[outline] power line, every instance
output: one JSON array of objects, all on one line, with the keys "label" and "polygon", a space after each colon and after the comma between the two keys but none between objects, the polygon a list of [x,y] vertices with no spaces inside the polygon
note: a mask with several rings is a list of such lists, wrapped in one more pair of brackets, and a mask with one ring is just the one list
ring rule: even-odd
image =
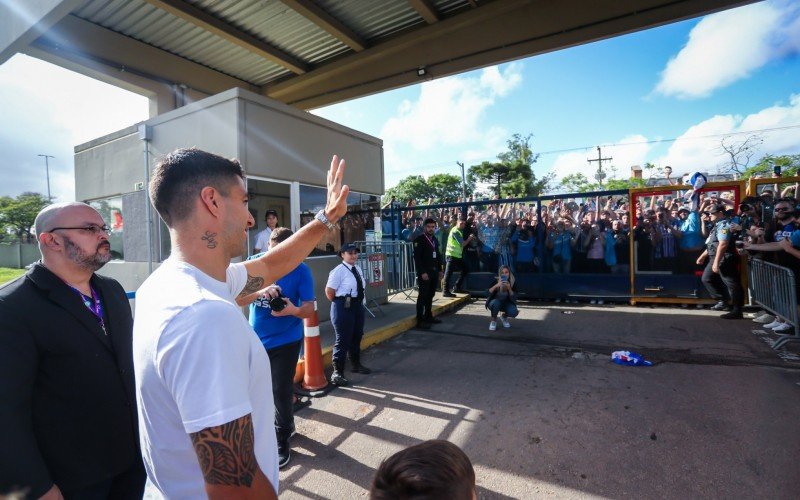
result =
[{"label": "power line", "polygon": [[[654,144],[674,142],[679,139],[686,140],[694,140],[726,137],[733,136],[785,130],[800,128],[800,124],[786,126],[743,131],[697,136],[686,136],[678,138],[658,139],[646,141],[629,142],[609,144],[601,144],[600,147],[618,147],[649,144]],[[590,145],[563,149],[534,152],[534,155],[547,155],[586,151],[596,147],[596,145]],[[403,170],[415,170],[425,168],[430,168],[450,165],[454,160],[445,161],[411,167]],[[478,158],[470,161],[487,161],[491,158]]]}]

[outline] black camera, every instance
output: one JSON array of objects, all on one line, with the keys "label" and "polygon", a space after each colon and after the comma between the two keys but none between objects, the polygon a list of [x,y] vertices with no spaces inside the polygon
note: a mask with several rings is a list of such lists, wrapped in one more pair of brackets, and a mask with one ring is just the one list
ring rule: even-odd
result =
[{"label": "black camera", "polygon": [[780,176],[782,171],[781,166],[779,165],[775,165],[773,168],[773,170],[774,174]]},{"label": "black camera", "polygon": [[285,309],[286,305],[283,294],[278,293],[280,294],[275,297],[270,298],[269,302],[269,306],[272,311],[279,312]]}]

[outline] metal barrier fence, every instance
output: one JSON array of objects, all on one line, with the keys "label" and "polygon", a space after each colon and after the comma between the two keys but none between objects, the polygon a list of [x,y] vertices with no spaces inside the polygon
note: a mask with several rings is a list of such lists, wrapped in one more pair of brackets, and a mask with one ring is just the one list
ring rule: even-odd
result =
[{"label": "metal barrier fence", "polygon": [[771,313],[784,319],[794,327],[794,335],[780,335],[772,347],[779,348],[789,342],[800,341],[800,325],[798,321],[798,313],[795,276],[792,270],[758,259],[751,259],[748,266],[750,287],[753,301]]},{"label": "metal barrier fence", "polygon": [[368,284],[365,294],[367,305],[367,309],[371,315],[375,316],[370,307],[375,307],[380,311],[380,301],[402,292],[408,299],[416,284],[416,276],[413,257],[413,243],[395,240],[385,240],[383,241],[358,241],[354,244],[361,249],[357,263],[366,279]]}]

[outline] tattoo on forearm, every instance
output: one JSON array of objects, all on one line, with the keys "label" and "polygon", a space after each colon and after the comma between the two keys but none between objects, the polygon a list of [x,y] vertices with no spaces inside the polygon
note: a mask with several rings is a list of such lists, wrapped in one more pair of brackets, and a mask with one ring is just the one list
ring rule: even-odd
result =
[{"label": "tattoo on forearm", "polygon": [[264,278],[248,275],[246,284],[243,289],[237,297],[243,297],[259,291],[264,288]]},{"label": "tattoo on forearm", "polygon": [[217,238],[217,233],[213,233],[207,230],[204,235],[200,238],[206,242],[207,248],[212,249],[217,248],[216,236]]},{"label": "tattoo on forearm", "polygon": [[257,466],[254,451],[254,434],[251,414],[220,426],[205,429],[201,431],[190,435],[201,469],[205,482],[214,485],[241,486],[251,486],[255,477]]}]

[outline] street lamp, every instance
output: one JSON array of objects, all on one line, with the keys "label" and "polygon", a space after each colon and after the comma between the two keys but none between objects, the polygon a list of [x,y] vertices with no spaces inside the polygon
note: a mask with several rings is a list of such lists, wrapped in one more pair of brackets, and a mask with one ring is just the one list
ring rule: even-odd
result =
[{"label": "street lamp", "polygon": [[49,172],[49,164],[48,160],[49,158],[53,158],[54,160],[54,156],[43,154],[38,154],[38,156],[43,157],[44,157],[46,165],[47,187],[48,202],[52,201],[50,189]]}]

